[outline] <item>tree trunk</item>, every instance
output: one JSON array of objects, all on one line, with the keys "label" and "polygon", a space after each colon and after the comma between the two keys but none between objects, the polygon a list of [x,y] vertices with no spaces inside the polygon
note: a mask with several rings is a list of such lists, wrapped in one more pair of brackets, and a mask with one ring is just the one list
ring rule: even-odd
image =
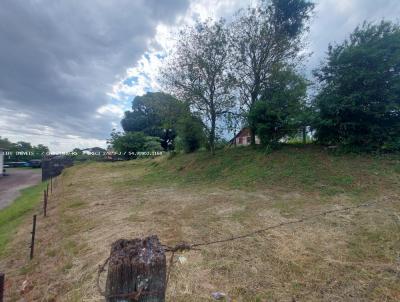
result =
[{"label": "tree trunk", "polygon": [[251,141],[251,145],[254,146],[255,146],[256,143],[255,138],[255,129],[251,128],[250,129]]},{"label": "tree trunk", "polygon": [[209,141],[210,147],[210,149],[213,156],[215,153],[215,140],[216,122],[216,117],[214,113],[211,113],[211,128]]},{"label": "tree trunk", "polygon": [[[256,129],[254,125],[253,126],[249,120],[250,131],[251,141],[251,146],[255,146],[256,142],[255,139],[255,135]],[[251,105],[249,109],[249,111],[251,111],[256,102],[258,93],[257,92],[253,92],[251,95]]]},{"label": "tree trunk", "polygon": [[302,130],[303,140],[303,144],[306,144],[306,126],[303,126]]},{"label": "tree trunk", "polygon": [[156,236],[151,236],[146,238],[129,240],[122,239],[118,240],[112,244],[109,262],[105,294],[107,302],[124,302],[128,301],[149,302],[165,302],[166,278],[166,259],[164,250]]}]

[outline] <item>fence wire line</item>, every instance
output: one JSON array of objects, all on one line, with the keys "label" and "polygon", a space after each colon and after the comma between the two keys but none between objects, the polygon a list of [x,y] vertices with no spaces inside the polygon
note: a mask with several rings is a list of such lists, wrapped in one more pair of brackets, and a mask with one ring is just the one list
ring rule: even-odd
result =
[{"label": "fence wire line", "polygon": [[185,242],[179,243],[174,246],[170,246],[164,245],[165,252],[172,252],[172,253],[189,250],[199,250],[199,246],[200,247],[229,242],[254,236],[255,235],[273,229],[279,228],[288,225],[300,223],[319,217],[325,216],[329,214],[348,211],[377,204],[379,201],[374,201],[376,202],[364,203],[356,206],[340,208],[341,209],[335,209],[308,216],[298,219],[284,222],[270,226],[260,229],[255,230],[241,235],[233,236],[226,238],[214,240],[195,243],[189,243]]},{"label": "fence wire line", "polygon": [[[255,230],[241,235],[233,236],[226,238],[208,241],[194,243],[182,242],[173,246],[163,245],[165,252],[169,252],[171,253],[168,270],[166,276],[166,284],[165,289],[166,291],[169,281],[171,272],[174,265],[174,259],[175,253],[184,251],[197,250],[202,250],[198,247],[201,247],[233,241],[251,237],[257,234],[265,232],[272,229],[276,229],[284,226],[301,223],[319,217],[325,216],[329,214],[349,211],[378,204],[379,200],[374,202],[365,203],[349,207],[343,207],[339,209],[334,209],[294,220],[288,221],[273,225],[260,229]],[[108,257],[105,262],[99,266],[97,277],[97,285],[99,293],[103,296],[107,297],[107,295],[101,288],[99,280],[101,273],[105,271],[105,267],[110,259]],[[140,290],[139,292],[135,292],[114,296],[121,297],[128,297],[136,301],[146,292]]]}]

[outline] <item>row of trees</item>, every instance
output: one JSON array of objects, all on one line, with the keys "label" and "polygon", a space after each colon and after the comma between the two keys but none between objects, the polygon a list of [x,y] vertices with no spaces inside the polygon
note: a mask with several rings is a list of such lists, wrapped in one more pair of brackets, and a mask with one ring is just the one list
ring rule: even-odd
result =
[{"label": "row of trees", "polygon": [[[219,128],[236,129],[240,126],[247,126],[251,128],[253,144],[257,133],[264,145],[275,146],[284,139],[307,129],[319,143],[337,145],[350,150],[400,150],[400,30],[399,25],[383,21],[377,24],[365,23],[354,31],[347,40],[334,46],[329,46],[326,59],[314,73],[316,81],[312,84],[296,71],[305,57],[304,35],[308,30],[308,24],[314,5],[306,0],[272,0],[260,2],[258,6],[239,11],[230,24],[222,20],[201,22],[181,30],[177,44],[162,71],[162,83],[167,93],[150,93],[142,97],[135,97],[131,112],[126,112],[121,124],[126,133],[143,133],[142,141],[155,136],[164,150],[172,150],[176,145],[189,152],[204,144],[214,153]],[[122,140],[125,135],[115,133],[113,137]]]},{"label": "row of trees", "polygon": [[[252,131],[252,143],[254,143],[258,125],[262,120],[254,119],[253,109],[259,112],[269,109],[271,103],[269,97],[279,78],[287,76],[292,78],[284,80],[304,82],[294,70],[301,58],[300,52],[304,47],[303,38],[304,34],[308,29],[308,21],[314,6],[311,2],[304,0],[273,0],[261,2],[257,7],[253,7],[237,12],[233,22],[227,24],[224,20],[200,22],[181,31],[177,45],[162,73],[163,83],[167,91],[188,103],[193,111],[200,115],[206,128],[209,147],[213,153],[215,149],[216,130],[219,119],[234,120],[245,118]],[[300,107],[305,95],[305,88],[302,94],[297,100],[290,100],[290,106]],[[285,98],[280,102],[288,102]]]},{"label": "row of trees", "polygon": [[0,137],[0,149],[6,149],[9,155],[6,156],[7,161],[11,162],[16,161],[28,161],[34,159],[39,159],[48,154],[49,150],[47,146],[40,144],[36,146],[32,146],[29,142],[20,141],[16,143],[11,142],[9,139]]}]

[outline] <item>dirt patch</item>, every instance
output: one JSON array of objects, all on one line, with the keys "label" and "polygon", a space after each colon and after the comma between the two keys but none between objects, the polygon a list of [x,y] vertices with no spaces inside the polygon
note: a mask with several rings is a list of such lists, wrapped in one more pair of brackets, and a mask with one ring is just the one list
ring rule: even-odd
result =
[{"label": "dirt patch", "polygon": [[8,176],[0,177],[0,209],[1,209],[12,203],[20,194],[20,190],[38,184],[41,180],[41,175],[38,170],[20,169],[7,169]]}]

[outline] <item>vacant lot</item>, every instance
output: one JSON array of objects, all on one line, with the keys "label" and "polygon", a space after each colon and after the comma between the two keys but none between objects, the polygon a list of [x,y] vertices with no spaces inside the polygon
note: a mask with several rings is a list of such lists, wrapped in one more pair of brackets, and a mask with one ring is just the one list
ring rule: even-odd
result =
[{"label": "vacant lot", "polygon": [[25,295],[26,301],[102,301],[96,287],[97,267],[108,257],[110,244],[118,238],[133,238],[156,233],[163,243],[171,245],[181,241],[198,242],[227,237],[325,211],[367,202],[378,202],[368,207],[324,216],[302,223],[282,227],[242,240],[206,247],[201,250],[181,253],[188,261],[184,263],[177,262],[172,271],[167,293],[168,301],[212,301],[210,293],[218,290],[227,293],[233,301],[400,301],[400,162],[398,157],[333,156],[318,148],[287,148],[270,154],[246,148],[221,151],[214,157],[206,153],[128,162],[87,164],[67,169],[56,182],[55,190],[49,201],[50,210],[48,219],[39,218],[36,255],[33,261],[28,260],[28,244],[30,225],[30,215],[17,231],[14,241],[9,244],[0,261],[0,266],[8,275],[7,294],[9,299],[15,301],[21,298],[20,289],[23,280],[29,280]]}]

